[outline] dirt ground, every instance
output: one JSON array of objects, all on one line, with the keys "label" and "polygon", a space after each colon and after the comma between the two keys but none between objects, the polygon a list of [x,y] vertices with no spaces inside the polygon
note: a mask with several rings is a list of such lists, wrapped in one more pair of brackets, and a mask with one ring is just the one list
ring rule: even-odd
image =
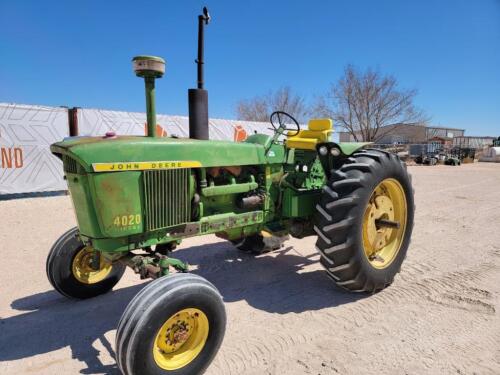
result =
[{"label": "dirt ground", "polygon": [[[410,167],[416,192],[416,218],[412,242],[401,272],[392,286],[373,296],[350,294],[336,288],[319,266],[313,238],[291,241],[283,250],[255,258],[237,251],[231,245],[212,236],[186,240],[176,255],[192,264],[194,271],[210,280],[218,287],[226,302],[228,325],[222,348],[207,372],[211,375],[239,374],[500,374],[500,164],[477,163],[458,167]],[[2,258],[0,265],[0,374],[119,374],[114,358],[114,339],[116,325],[127,303],[145,285],[129,270],[113,292],[87,301],[69,301],[52,290],[45,276],[45,258],[52,243],[75,222],[70,200],[66,196],[0,201],[0,247]]]}]

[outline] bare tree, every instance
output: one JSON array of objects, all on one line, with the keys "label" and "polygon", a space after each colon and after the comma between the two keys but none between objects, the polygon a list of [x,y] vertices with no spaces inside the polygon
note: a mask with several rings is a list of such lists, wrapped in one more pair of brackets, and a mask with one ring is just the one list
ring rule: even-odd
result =
[{"label": "bare tree", "polygon": [[375,141],[396,130],[399,124],[416,124],[425,125],[428,119],[422,111],[416,108],[413,102],[417,93],[416,89],[407,90],[399,89],[397,79],[390,75],[383,75],[379,72],[371,69],[361,72],[349,64],[345,69],[344,74],[337,83],[332,84],[327,94],[319,98],[316,107],[316,113],[324,116],[333,118],[338,125],[350,133],[356,141]]},{"label": "bare tree", "polygon": [[306,120],[309,110],[303,97],[293,93],[289,86],[286,86],[262,96],[258,96],[251,99],[242,100],[237,103],[236,110],[238,119],[249,121],[257,121],[268,122],[271,113],[278,110],[286,112],[292,115],[301,123]]}]

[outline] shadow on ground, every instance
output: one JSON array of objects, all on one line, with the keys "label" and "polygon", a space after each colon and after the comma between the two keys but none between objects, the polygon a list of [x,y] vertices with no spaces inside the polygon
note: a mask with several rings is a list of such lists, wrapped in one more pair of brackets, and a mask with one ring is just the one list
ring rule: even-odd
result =
[{"label": "shadow on ground", "polygon": [[224,298],[225,302],[232,302],[244,300],[252,307],[269,312],[282,314],[292,312],[298,313],[306,311],[316,310],[352,302],[364,296],[362,295],[349,293],[336,287],[332,281],[322,269],[309,270],[307,266],[318,263],[319,256],[315,253],[310,256],[302,256],[290,246],[269,254],[257,256],[239,251],[228,242],[219,242],[204,246],[195,246],[178,251],[177,256],[191,265],[198,268],[192,272],[206,278],[218,288]]},{"label": "shadow on ground", "polygon": [[[114,359],[114,352],[112,345],[103,334],[109,331],[115,329],[122,313],[130,299],[144,286],[142,284],[135,286],[121,289],[90,300],[77,301],[69,300],[52,291],[37,294],[19,299],[12,303],[12,308],[18,310],[31,310],[19,315],[0,320],[0,362],[25,358],[57,350],[69,346],[72,352],[72,357],[84,363],[88,367],[81,370],[81,374],[93,374],[97,373],[114,374],[120,373],[115,364],[111,365],[104,365],[99,358],[99,351],[92,344],[98,339]],[[36,373],[43,369],[32,369]]]},{"label": "shadow on ground", "polygon": [[[362,298],[357,294],[350,294],[337,289],[322,270],[304,270],[307,266],[317,262],[317,257],[304,257],[295,252],[293,248],[285,248],[271,255],[253,256],[239,251],[227,242],[218,242],[210,244],[183,249],[176,252],[176,256],[197,267],[194,272],[210,280],[220,291],[226,303],[245,300],[255,308],[275,313],[300,312],[338,306]],[[20,359],[57,350],[69,346],[72,352],[72,357],[84,363],[87,367],[81,370],[81,374],[93,374],[97,373],[114,374],[120,373],[115,365],[104,365],[99,358],[99,350],[92,345],[97,339],[114,359],[113,344],[106,339],[105,333],[116,328],[121,315],[127,304],[145,284],[135,286],[119,289],[91,300],[77,301],[69,300],[52,291],[32,295],[13,301],[11,306],[14,310],[27,311],[18,315],[0,320],[0,362]]]}]

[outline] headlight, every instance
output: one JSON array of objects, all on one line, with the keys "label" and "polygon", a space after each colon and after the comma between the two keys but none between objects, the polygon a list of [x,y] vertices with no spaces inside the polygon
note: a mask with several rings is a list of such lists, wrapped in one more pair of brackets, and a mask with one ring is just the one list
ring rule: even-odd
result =
[{"label": "headlight", "polygon": [[341,153],[340,149],[336,147],[334,147],[330,149],[330,152],[332,156],[336,157],[340,155]]},{"label": "headlight", "polygon": [[326,146],[321,146],[319,149],[319,154],[323,156],[326,156],[328,152],[328,150]]}]

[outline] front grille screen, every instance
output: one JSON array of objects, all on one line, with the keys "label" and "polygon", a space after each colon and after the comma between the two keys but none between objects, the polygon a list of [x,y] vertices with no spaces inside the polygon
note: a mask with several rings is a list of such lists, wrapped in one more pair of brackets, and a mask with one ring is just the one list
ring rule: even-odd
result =
[{"label": "front grille screen", "polygon": [[171,169],[169,170],[153,170],[145,171],[143,175],[145,199],[145,217],[146,229],[149,231],[189,222],[191,217],[191,206],[189,188],[190,169]]}]

